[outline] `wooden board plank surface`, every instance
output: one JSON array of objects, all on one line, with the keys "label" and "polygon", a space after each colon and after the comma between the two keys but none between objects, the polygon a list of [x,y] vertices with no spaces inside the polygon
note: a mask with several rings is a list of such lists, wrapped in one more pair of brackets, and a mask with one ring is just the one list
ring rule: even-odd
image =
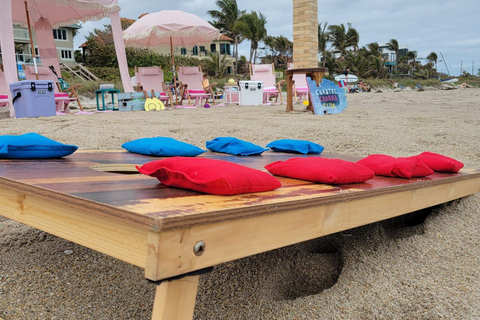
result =
[{"label": "wooden board plank surface", "polygon": [[[115,173],[102,171],[107,170],[119,172],[160,158],[145,156],[122,151],[78,151],[67,158],[50,160],[0,160],[0,181],[3,187],[27,194],[31,194],[74,207],[138,224],[149,230],[164,231],[285,211],[307,208],[325,204],[365,197],[370,197],[449,183],[466,179],[477,180],[470,194],[480,189],[480,171],[465,169],[456,174],[436,173],[425,178],[407,179],[376,177],[364,183],[335,186],[312,183],[295,179],[279,178],[283,186],[276,191],[230,196],[205,195],[194,191],[166,187],[160,184],[157,179],[138,174]],[[207,152],[203,157],[225,160],[262,170],[266,164],[301,155],[271,152],[265,152],[262,156],[248,157],[240,157],[217,153]],[[322,153],[321,157],[339,158],[351,161],[359,160],[354,157]]]}]

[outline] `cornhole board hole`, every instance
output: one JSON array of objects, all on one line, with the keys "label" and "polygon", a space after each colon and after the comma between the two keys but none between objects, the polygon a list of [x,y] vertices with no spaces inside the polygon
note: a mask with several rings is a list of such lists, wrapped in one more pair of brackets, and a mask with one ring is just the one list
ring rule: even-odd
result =
[{"label": "cornhole board hole", "polygon": [[[480,190],[480,170],[464,169],[455,174],[436,173],[424,178],[406,179],[383,177],[376,177],[364,183],[333,186],[279,177],[282,187],[274,191],[226,196],[209,195],[187,190],[163,186],[154,178],[138,174],[135,167],[160,158],[119,151],[78,151],[67,158],[31,161],[15,160],[0,160],[0,215],[20,222],[132,264],[145,270],[145,277],[158,285],[154,305],[152,319],[189,319],[193,316],[199,276],[196,272],[204,271],[219,264],[412,212],[473,194]],[[296,155],[266,151],[259,157],[240,157],[208,152],[200,156],[230,161],[257,169],[275,161],[286,160]],[[355,161],[359,158],[333,154],[320,156]]]},{"label": "cornhole board hole", "polygon": [[48,116],[56,116],[54,85],[53,81],[43,80],[24,80],[10,84],[10,89],[12,93],[14,109],[16,118]]}]

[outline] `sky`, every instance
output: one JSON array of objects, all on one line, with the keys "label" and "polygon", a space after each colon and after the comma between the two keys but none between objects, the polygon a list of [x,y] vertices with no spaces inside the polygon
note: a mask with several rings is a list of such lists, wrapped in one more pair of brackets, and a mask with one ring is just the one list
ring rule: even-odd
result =
[{"label": "sky", "polygon": [[[391,0],[387,1],[381,0],[354,1],[348,0],[318,0],[318,22],[322,24],[326,22],[330,25],[351,24],[360,34],[360,47],[375,41],[381,45],[393,39],[397,40],[401,48],[407,48],[411,51],[417,51],[417,56],[421,62],[433,51],[438,55],[438,71],[457,77],[464,70],[471,74],[478,74],[480,67],[480,0]],[[236,0],[240,10],[261,12],[267,19],[267,35],[276,36],[283,35],[293,41],[293,0]],[[162,10],[181,10],[195,14],[208,21],[212,20],[207,10],[217,10],[216,0],[187,0],[165,1],[118,0],[121,10],[119,15],[123,18],[136,19],[143,13],[150,13]],[[79,34],[75,40],[76,48],[85,41],[85,37],[95,28],[103,28],[103,25],[110,23],[108,19],[83,23]],[[249,41],[244,41],[239,48],[239,54],[249,57]]]}]

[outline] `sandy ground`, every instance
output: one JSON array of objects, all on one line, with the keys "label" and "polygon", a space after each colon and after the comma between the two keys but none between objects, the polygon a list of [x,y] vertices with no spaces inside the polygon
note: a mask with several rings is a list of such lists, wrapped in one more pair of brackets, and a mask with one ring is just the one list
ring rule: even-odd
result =
[{"label": "sandy ground", "polygon": [[[371,225],[217,266],[212,273],[202,276],[195,311],[196,319],[480,319],[480,193],[399,218]],[[326,152],[366,156],[372,153],[382,153],[394,156],[409,156],[425,151],[437,152],[460,160],[468,167],[480,168],[480,89],[417,91],[348,94],[349,107],[340,115],[317,116],[301,111],[303,107],[297,104],[295,112],[285,113],[285,105],[251,107],[237,106],[173,110],[158,112],[116,112],[61,116],[35,119],[0,119],[0,134],[19,134],[35,132],[64,143],[77,145],[82,149],[120,149],[122,143],[141,137],[167,136],[203,147],[206,141],[219,136],[234,136],[263,146],[275,139],[286,138],[306,139],[322,144]],[[155,286],[146,281],[141,269],[4,218],[0,218],[0,319],[8,320],[17,319],[150,319],[155,290]]]}]

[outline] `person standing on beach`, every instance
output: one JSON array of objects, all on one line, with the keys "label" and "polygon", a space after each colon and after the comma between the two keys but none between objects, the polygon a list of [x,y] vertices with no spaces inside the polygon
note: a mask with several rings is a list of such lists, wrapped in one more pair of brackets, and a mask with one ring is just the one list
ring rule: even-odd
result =
[{"label": "person standing on beach", "polygon": [[341,73],[346,76],[345,77],[346,84],[348,84],[348,75],[350,71],[350,68],[348,67],[346,67],[344,71]]},{"label": "person standing on beach", "polygon": [[350,71],[350,68],[349,67],[345,67],[344,71],[341,73],[345,76],[344,85],[345,83],[344,87],[347,92],[350,92],[350,89],[348,83],[348,75]]}]

